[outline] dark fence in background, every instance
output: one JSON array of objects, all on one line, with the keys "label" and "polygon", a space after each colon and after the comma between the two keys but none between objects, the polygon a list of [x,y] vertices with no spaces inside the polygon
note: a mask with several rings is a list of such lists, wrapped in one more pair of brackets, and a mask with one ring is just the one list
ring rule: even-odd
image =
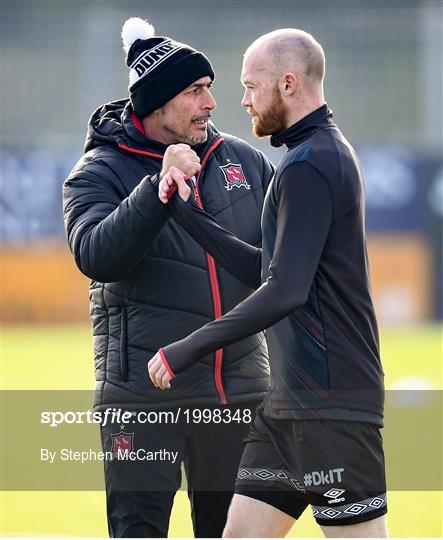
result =
[{"label": "dark fence in background", "polygon": [[[443,114],[441,68],[442,64],[443,4],[440,0],[258,1],[98,1],[5,1],[1,2],[2,187],[1,191],[4,311],[8,321],[41,319],[41,310],[25,304],[43,279],[35,304],[52,298],[45,313],[69,319],[83,317],[84,305],[69,312],[54,292],[45,295],[44,276],[51,272],[45,265],[53,263],[62,275],[69,256],[64,245],[61,203],[61,183],[81,155],[87,122],[92,111],[103,103],[127,95],[128,72],[125,65],[120,36],[122,23],[130,16],[148,17],[159,33],[189,43],[209,54],[217,73],[214,90],[219,106],[213,117],[219,129],[239,135],[264,150],[276,162],[281,153],[251,135],[249,117],[239,109],[242,90],[239,80],[243,52],[256,37],[275,28],[292,26],[310,31],[323,45],[327,56],[326,98],[341,129],[358,151],[366,177],[367,226],[377,307],[383,322],[407,323],[443,317],[441,286],[442,262],[441,237],[443,205],[443,163],[441,158]],[[73,282],[76,268],[63,279]],[[59,263],[52,258],[61,249]],[[34,261],[17,258],[20,253]],[[62,294],[63,278],[57,286]],[[32,267],[33,277],[25,270]],[[72,287],[73,298],[79,293]]]},{"label": "dark fence in background", "polygon": [[442,31],[443,3],[439,0],[312,0],[308,1],[212,0],[191,1],[49,0],[2,1],[2,75],[3,115],[2,120],[4,144],[28,148],[66,148],[80,151],[88,118],[92,111],[104,102],[127,95],[128,71],[125,65],[120,35],[122,24],[130,15],[150,19],[159,34],[187,42],[207,53],[214,65],[216,73],[214,92],[220,107],[213,117],[220,128],[251,140],[249,116],[240,112],[241,86],[239,80],[243,53],[251,42],[261,34],[283,27],[295,27],[311,32],[323,45],[327,56],[326,96],[342,129],[354,144],[398,144],[441,152],[443,114],[441,101]]}]

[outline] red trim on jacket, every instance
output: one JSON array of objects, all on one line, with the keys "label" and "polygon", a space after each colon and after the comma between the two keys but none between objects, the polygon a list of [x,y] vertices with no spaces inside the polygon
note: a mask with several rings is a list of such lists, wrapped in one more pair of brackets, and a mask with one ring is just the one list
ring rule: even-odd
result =
[{"label": "red trim on jacket", "polygon": [[171,368],[167,360],[163,350],[161,347],[158,352],[167,370],[171,377],[175,377],[176,376],[172,369]]},{"label": "red trim on jacket", "polygon": [[[214,308],[214,318],[217,319],[222,316],[222,307],[220,289],[218,281],[215,259],[206,253],[212,295]],[[220,349],[215,352],[215,371],[214,375],[216,387],[221,404],[227,404],[227,400],[223,385],[222,373],[223,355],[223,349]],[[195,193],[196,191],[196,202],[202,210],[203,208],[198,188],[199,180],[204,167],[213,151],[224,141],[224,137],[220,137],[209,148],[202,160],[201,164],[201,168],[196,180]],[[163,159],[163,155],[157,154],[150,152],[131,148],[123,144],[119,144],[119,147],[128,151],[161,159]],[[159,353],[168,371],[173,378],[175,376],[167,361],[162,349],[159,349]],[[140,129],[141,124],[136,117],[131,115],[132,120],[138,129]],[[175,190],[168,193],[168,200]]]},{"label": "red trim on jacket", "polygon": [[[213,257],[206,253],[207,260],[210,278],[211,289],[213,297],[214,311],[214,316],[216,320],[222,316],[222,310],[221,297],[215,261]],[[223,349],[218,349],[215,354],[215,383],[221,404],[227,404],[227,400],[223,385],[222,373],[223,355]],[[225,139],[221,137],[214,142],[209,149],[202,160],[201,169],[197,177],[195,189],[196,193],[196,201],[201,209],[203,208],[198,188],[200,176],[207,161],[210,155],[221,142]]]},{"label": "red trim on jacket", "polygon": [[145,135],[144,129],[142,124],[140,120],[136,117],[135,113],[133,111],[130,113],[130,117],[133,123],[138,130],[144,135]]},{"label": "red trim on jacket", "polygon": [[119,144],[118,146],[123,149],[130,152],[136,153],[153,157],[163,160],[164,156],[162,154],[158,154],[151,152],[146,151],[133,148],[129,147],[128,146],[123,144]]},{"label": "red trim on jacket", "polygon": [[224,141],[224,137],[220,137],[214,142],[208,150],[203,159],[201,165],[201,169],[199,173],[197,178],[197,182],[206,163],[210,155],[215,149],[218,146]]}]

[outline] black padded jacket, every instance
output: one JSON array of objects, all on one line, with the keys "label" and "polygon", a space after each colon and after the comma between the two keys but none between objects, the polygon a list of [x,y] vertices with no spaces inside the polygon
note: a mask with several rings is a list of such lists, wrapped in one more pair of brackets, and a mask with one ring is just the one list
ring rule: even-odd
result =
[{"label": "black padded jacket", "polygon": [[[187,405],[232,404],[261,399],[269,385],[269,371],[264,333],[256,334],[200,359],[167,393],[155,388],[147,375],[147,362],[158,349],[182,338],[228,311],[252,293],[252,289],[220,267],[170,216],[168,208],[159,201],[153,178],[160,170],[166,146],[146,138],[127,100],[119,100],[100,107],[90,118],[84,154],[64,183],[63,194],[65,228],[70,249],[81,272],[90,278],[90,313],[92,322],[96,383],[94,404],[96,410],[114,406],[136,409],[156,409]],[[199,204],[239,238],[255,246],[261,246],[260,218],[265,194],[273,174],[273,167],[264,155],[241,139],[218,132],[211,123],[207,142],[193,147],[201,158],[202,170],[195,181]]]}]

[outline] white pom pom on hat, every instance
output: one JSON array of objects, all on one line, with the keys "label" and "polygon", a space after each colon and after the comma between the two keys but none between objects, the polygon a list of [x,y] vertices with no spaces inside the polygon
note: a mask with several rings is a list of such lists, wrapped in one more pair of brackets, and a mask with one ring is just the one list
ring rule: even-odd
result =
[{"label": "white pom pom on hat", "polygon": [[155,31],[154,26],[150,24],[147,20],[144,20],[138,17],[132,17],[126,20],[122,28],[121,36],[122,38],[124,51],[127,53],[134,42],[139,39],[149,39],[155,35]]}]

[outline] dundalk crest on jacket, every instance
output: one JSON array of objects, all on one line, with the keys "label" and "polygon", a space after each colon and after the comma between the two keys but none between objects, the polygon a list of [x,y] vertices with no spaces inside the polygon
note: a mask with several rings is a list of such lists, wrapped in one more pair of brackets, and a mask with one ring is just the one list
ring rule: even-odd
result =
[{"label": "dundalk crest on jacket", "polygon": [[235,187],[237,188],[244,187],[249,190],[251,186],[247,183],[241,164],[233,164],[229,163],[219,167],[223,172],[226,182],[225,188],[229,191]]}]

